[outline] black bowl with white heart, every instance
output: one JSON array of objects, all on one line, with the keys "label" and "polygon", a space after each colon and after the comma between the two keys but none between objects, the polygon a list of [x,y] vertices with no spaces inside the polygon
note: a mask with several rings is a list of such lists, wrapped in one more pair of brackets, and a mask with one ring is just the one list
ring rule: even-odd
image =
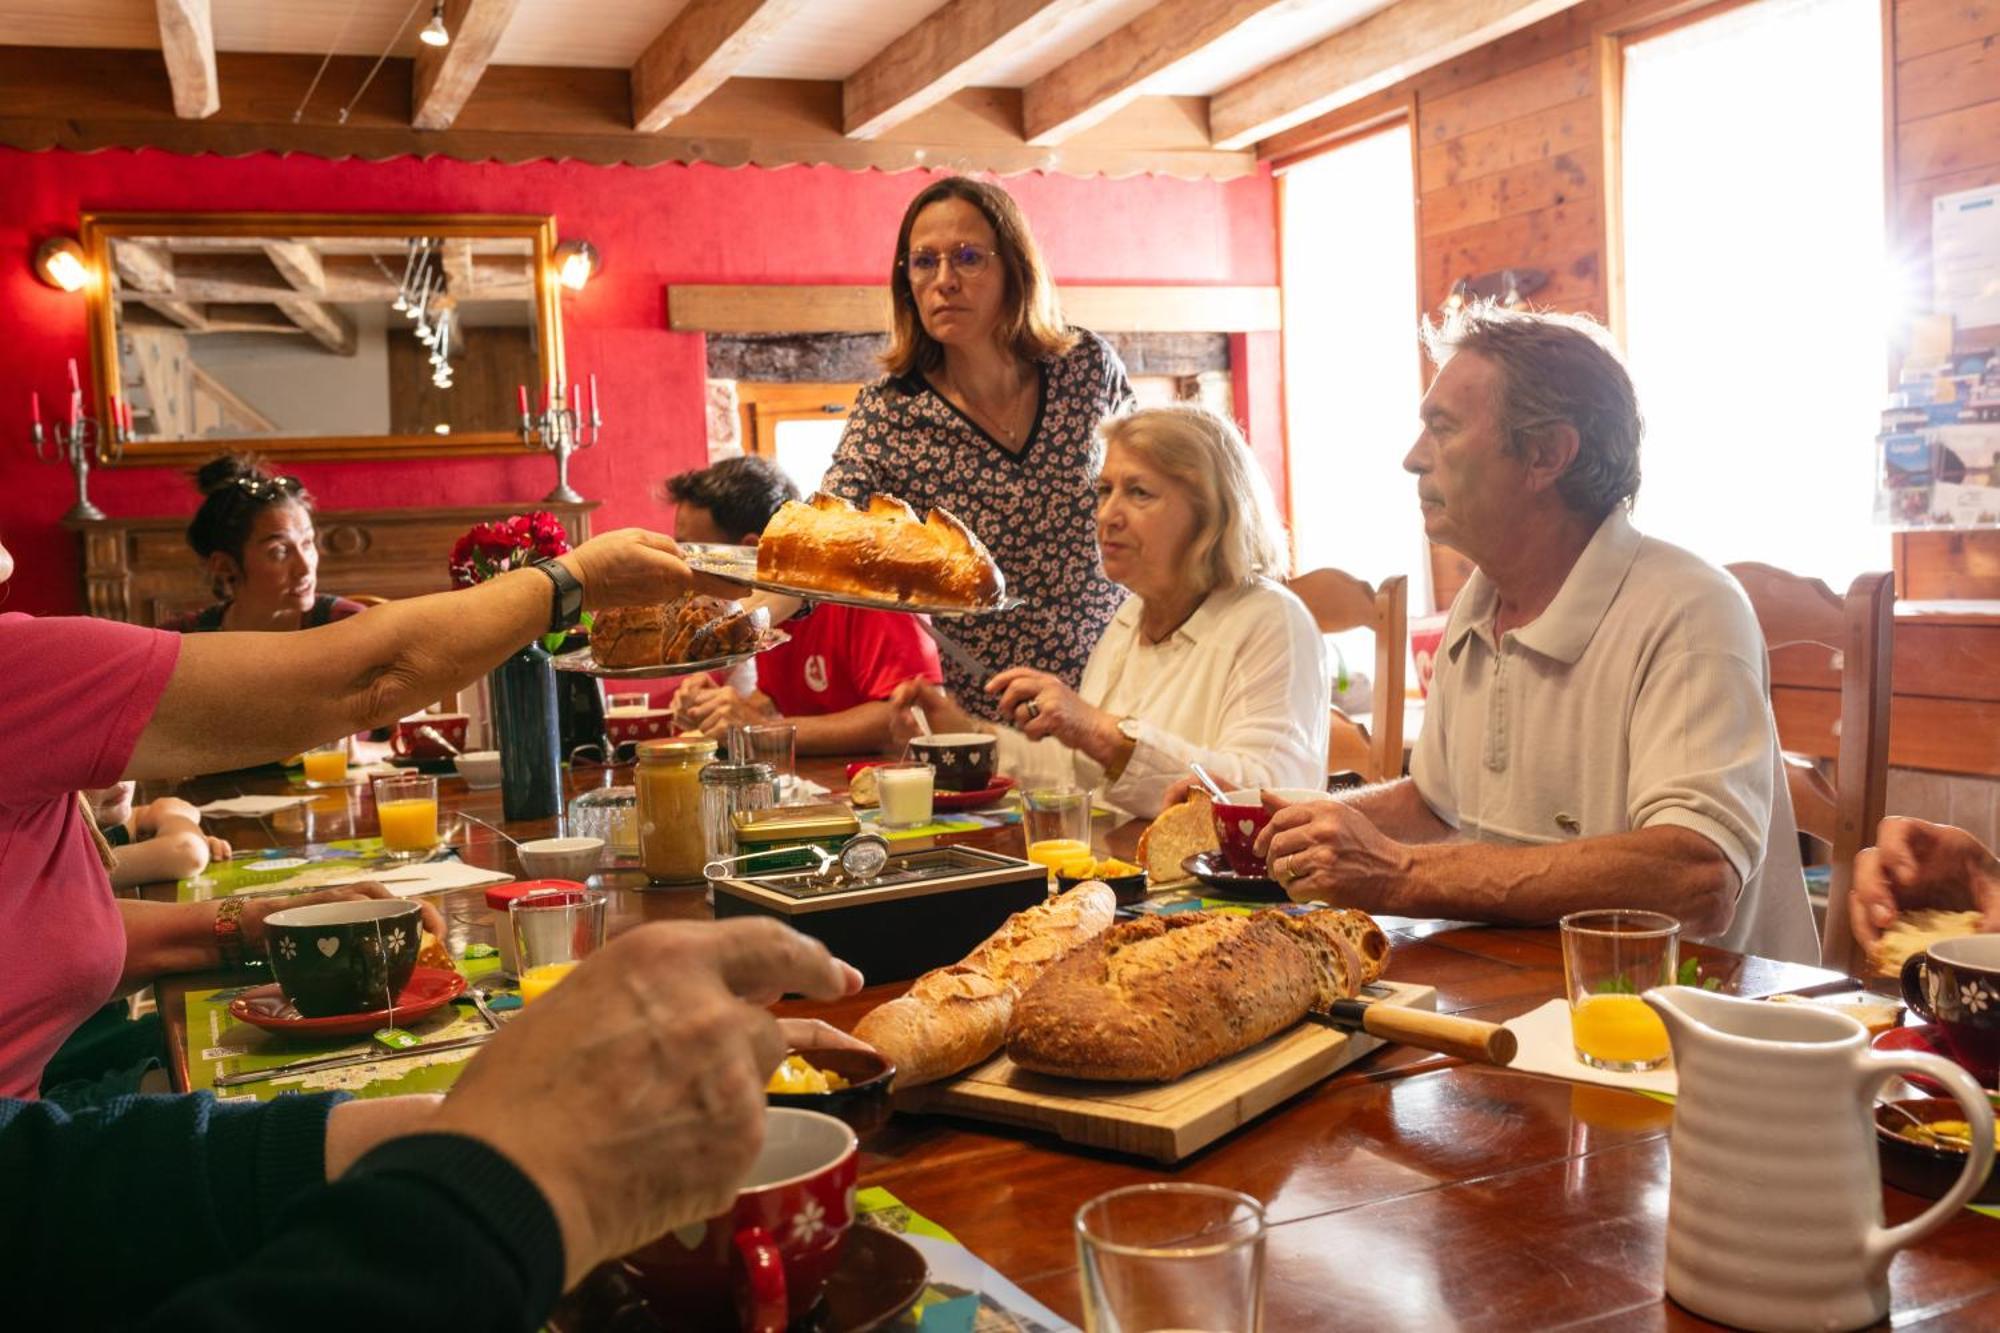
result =
[{"label": "black bowl with white heart", "polygon": [[912,759],[931,764],[934,770],[935,790],[954,793],[984,791],[993,785],[996,760],[996,739],[991,735],[980,733],[939,733],[912,738],[909,744]]},{"label": "black bowl with white heart", "polygon": [[409,981],[421,944],[421,908],[414,900],[363,899],[295,907],[273,913],[265,920],[266,946],[275,979],[286,997],[303,1017],[316,1018],[387,1008]]}]

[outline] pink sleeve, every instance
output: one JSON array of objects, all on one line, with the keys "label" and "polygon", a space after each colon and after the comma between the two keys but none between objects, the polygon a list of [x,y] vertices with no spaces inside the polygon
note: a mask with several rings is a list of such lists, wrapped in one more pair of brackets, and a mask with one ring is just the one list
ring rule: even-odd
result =
[{"label": "pink sleeve", "polygon": [[119,779],[172,674],[183,639],[174,633],[89,617],[40,617],[0,614],[0,675],[8,684],[0,696],[0,733],[9,738],[6,774],[0,781],[0,806],[36,805],[62,793],[110,785]]},{"label": "pink sleeve", "polygon": [[868,701],[887,699],[898,684],[917,676],[941,684],[942,674],[937,648],[912,615],[891,612],[859,611],[854,615],[848,648],[850,673],[856,690]]}]

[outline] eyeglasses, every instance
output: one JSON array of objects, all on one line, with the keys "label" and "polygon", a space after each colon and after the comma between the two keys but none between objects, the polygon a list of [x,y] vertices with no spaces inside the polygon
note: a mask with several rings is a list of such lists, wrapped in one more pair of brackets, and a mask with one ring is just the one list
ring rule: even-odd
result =
[{"label": "eyeglasses", "polygon": [[574,768],[612,768],[626,766],[637,762],[637,742],[628,740],[615,743],[607,753],[605,746],[599,743],[586,743],[573,748],[569,756],[569,763]]},{"label": "eyeglasses", "polygon": [[928,283],[937,279],[941,265],[948,263],[962,278],[977,278],[985,271],[994,254],[992,250],[974,244],[963,244],[942,252],[927,250],[914,250],[907,254],[904,261],[909,279],[913,285]]},{"label": "eyeglasses", "polygon": [[301,483],[295,478],[288,476],[269,478],[250,476],[240,476],[233,479],[233,484],[255,500],[267,500],[278,497],[292,497],[300,493],[303,488]]}]

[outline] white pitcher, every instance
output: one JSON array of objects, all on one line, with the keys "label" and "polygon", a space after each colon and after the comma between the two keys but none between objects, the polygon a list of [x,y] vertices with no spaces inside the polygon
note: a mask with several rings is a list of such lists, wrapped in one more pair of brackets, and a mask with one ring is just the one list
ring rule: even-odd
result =
[{"label": "white pitcher", "polygon": [[[1673,1299],[1697,1315],[1750,1330],[1851,1330],[1875,1323],[1889,1311],[1887,1268],[1895,1252],[1931,1232],[1968,1201],[1986,1178],[1994,1159],[1994,1110],[1970,1075],[1946,1059],[1925,1053],[1874,1053],[1858,1020],[1823,1009],[1739,999],[1681,985],[1643,994],[1668,1027],[1679,1086],[1672,1131],[1666,1290]],[[1945,1085],[1964,1107],[1973,1145],[1967,1167],[1949,1193],[1920,1216],[1896,1228],[1884,1228],[1872,1100],[1888,1075],[1919,1072]]]}]

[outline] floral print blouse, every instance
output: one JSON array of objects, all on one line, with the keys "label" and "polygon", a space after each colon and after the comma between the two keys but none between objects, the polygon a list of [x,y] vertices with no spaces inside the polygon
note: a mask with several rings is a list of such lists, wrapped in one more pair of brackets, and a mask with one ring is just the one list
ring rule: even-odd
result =
[{"label": "floral print blouse", "polygon": [[[873,492],[900,497],[921,515],[932,507],[950,511],[984,542],[1003,572],[1009,594],[1025,600],[1017,609],[951,621],[940,627],[994,672],[1014,666],[1033,666],[1078,686],[1086,661],[1126,594],[1101,571],[1095,537],[1096,481],[1103,460],[1098,424],[1134,405],[1132,391],[1116,351],[1095,334],[1080,330],[1071,352],[1040,364],[1040,393],[1034,427],[1020,453],[1010,452],[931,387],[921,373],[883,380],[861,390],[821,489],[860,504]],[[997,719],[997,710],[978,679],[945,657],[945,686],[971,714]]]}]

